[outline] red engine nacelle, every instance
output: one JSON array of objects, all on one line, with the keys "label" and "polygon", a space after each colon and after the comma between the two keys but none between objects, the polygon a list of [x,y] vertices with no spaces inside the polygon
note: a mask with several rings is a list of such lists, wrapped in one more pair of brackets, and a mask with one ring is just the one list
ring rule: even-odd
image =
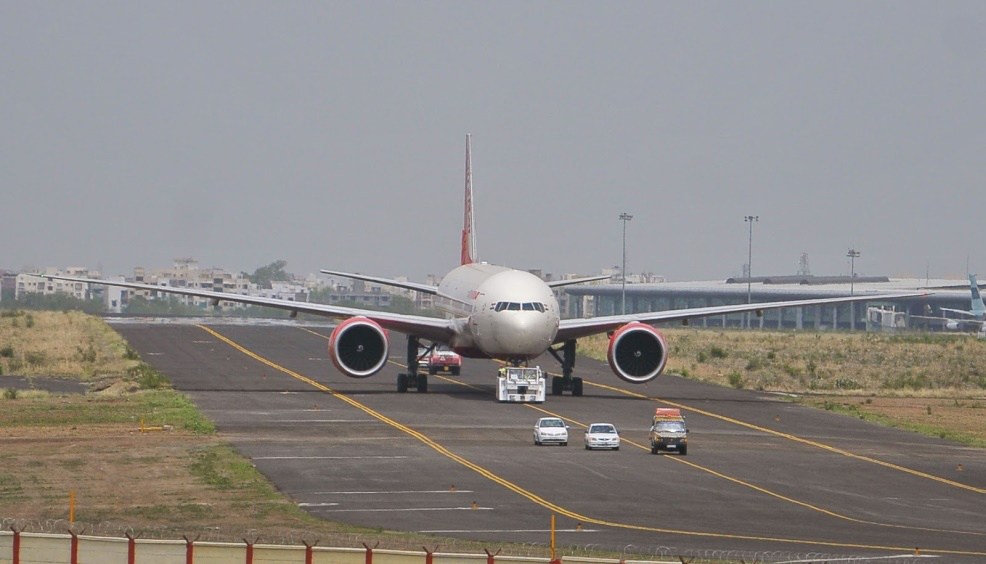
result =
[{"label": "red engine nacelle", "polygon": [[333,331],[329,339],[329,351],[331,360],[338,369],[349,377],[362,378],[371,376],[380,370],[388,360],[389,340],[386,332],[375,322],[364,317],[353,317],[339,324]]},{"label": "red engine nacelle", "polygon": [[660,375],[665,368],[668,356],[668,348],[664,337],[657,329],[641,323],[635,322],[623,326],[612,335],[608,350],[608,361],[615,374],[621,379],[630,383],[642,383],[650,381]]}]

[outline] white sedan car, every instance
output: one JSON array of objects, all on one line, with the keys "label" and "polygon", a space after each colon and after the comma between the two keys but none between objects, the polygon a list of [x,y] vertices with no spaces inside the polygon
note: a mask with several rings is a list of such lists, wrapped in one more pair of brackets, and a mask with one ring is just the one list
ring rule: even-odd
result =
[{"label": "white sedan car", "polygon": [[551,443],[556,443],[566,447],[568,443],[568,427],[561,418],[553,417],[546,417],[538,420],[534,428],[534,445],[541,445]]},{"label": "white sedan car", "polygon": [[586,429],[584,437],[585,450],[598,449],[606,449],[619,450],[620,442],[620,436],[615,426],[608,423],[593,423]]}]

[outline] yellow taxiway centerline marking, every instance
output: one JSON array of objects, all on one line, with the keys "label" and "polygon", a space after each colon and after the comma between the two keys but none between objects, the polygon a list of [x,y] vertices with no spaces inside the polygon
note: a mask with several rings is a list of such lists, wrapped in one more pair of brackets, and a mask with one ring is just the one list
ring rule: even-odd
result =
[{"label": "yellow taxiway centerline marking", "polygon": [[[898,528],[912,530],[981,536],[986,535],[986,533],[977,532],[901,525],[864,520],[845,515],[785,496],[767,489],[686,460],[677,456],[673,457],[668,456],[663,458],[687,465],[720,478],[752,489],[759,492],[793,504],[801,506],[836,518],[858,523],[891,528]],[[588,425],[547,410],[535,405],[523,404],[534,410],[567,421],[584,428]],[[649,451],[651,447],[621,437],[621,441],[643,450]],[[454,380],[443,378],[453,383],[461,383]]]},{"label": "yellow taxiway centerline marking", "polygon": [[[816,545],[820,546],[910,552],[914,547],[902,547],[801,539],[693,531],[670,529],[608,521],[583,515],[557,505],[531,492],[452,452],[423,434],[392,419],[353,399],[287,368],[281,366],[249,350],[206,326],[195,325],[246,355],[270,367],[308,384],[341,400],[355,408],[417,439],[444,456],[476,472],[482,476],[547,509],[580,522],[631,530],[688,536]],[[959,555],[986,556],[985,552],[925,548],[926,553],[955,554]]]},{"label": "yellow taxiway centerline marking", "polygon": [[859,460],[875,464],[951,486],[979,493],[986,494],[986,489],[964,484],[923,472],[873,458],[857,454],[804,438],[741,421],[693,407],[663,399],[633,392],[612,386],[589,382],[584,383],[604,389],[668,405],[724,421],[772,435],[784,438],[810,446]]}]

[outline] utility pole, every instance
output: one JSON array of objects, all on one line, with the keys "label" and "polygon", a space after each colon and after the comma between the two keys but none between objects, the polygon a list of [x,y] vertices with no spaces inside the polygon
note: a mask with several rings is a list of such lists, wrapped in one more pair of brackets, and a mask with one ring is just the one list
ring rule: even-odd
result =
[{"label": "utility pole", "polygon": [[618,217],[623,223],[623,256],[621,276],[622,282],[622,314],[626,315],[626,296],[625,292],[626,282],[626,233],[627,223],[632,219],[632,215],[624,212]]},{"label": "utility pole", "polygon": [[[758,216],[748,215],[743,218],[745,222],[749,223],[748,264],[747,262],[748,277],[747,302],[748,304],[752,303],[751,293],[752,271],[752,241],[753,223],[758,221]],[[750,313],[748,311],[746,314],[747,329],[750,327],[751,323]]]},{"label": "utility pole", "polygon": [[852,248],[850,248],[846,256],[851,259],[851,273],[850,278],[851,296],[854,295],[854,259],[860,256],[860,252],[859,252]]}]

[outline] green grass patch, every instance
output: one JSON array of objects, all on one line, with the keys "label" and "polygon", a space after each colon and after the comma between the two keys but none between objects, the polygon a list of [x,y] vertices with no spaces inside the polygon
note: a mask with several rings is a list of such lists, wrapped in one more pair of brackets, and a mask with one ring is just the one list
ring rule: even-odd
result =
[{"label": "green grass patch", "polygon": [[144,426],[155,426],[170,425],[177,429],[200,434],[209,434],[215,431],[214,424],[199,413],[193,403],[183,394],[169,390],[155,390],[138,392],[121,396],[103,396],[95,395],[54,397],[5,401],[0,412],[0,427],[26,426],[36,427],[131,423],[137,428],[143,418]]},{"label": "green grass patch", "polygon": [[969,434],[939,426],[902,420],[866,410],[864,402],[864,408],[856,404],[848,404],[827,400],[821,401],[810,398],[801,398],[796,402],[807,405],[850,416],[873,423],[888,427],[911,431],[927,436],[944,439],[968,446],[986,448],[986,440]]},{"label": "green grass patch", "polygon": [[241,456],[230,445],[217,445],[201,449],[194,454],[194,460],[191,467],[192,474],[205,484],[223,491],[249,491],[264,499],[273,499],[279,496],[266,478],[262,476],[250,462]]}]

